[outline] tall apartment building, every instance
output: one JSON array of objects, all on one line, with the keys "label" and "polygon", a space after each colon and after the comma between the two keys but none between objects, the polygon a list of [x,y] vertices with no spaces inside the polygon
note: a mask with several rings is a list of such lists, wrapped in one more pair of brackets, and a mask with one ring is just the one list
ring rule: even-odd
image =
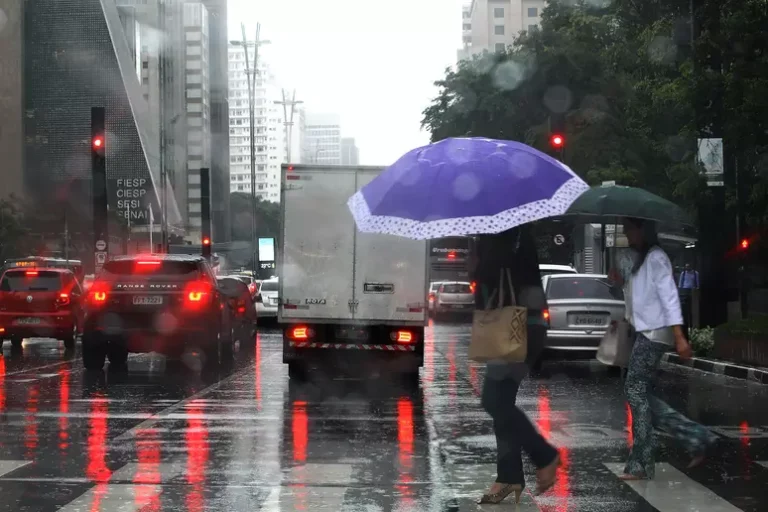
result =
[{"label": "tall apartment building", "polygon": [[359,151],[354,138],[341,138],[341,165],[359,165]]},{"label": "tall apartment building", "polygon": [[[286,137],[283,116],[283,107],[275,102],[282,100],[282,93],[273,74],[263,59],[258,61],[258,72],[255,78],[254,106],[255,114],[254,134],[250,133],[250,115],[248,95],[248,78],[246,72],[245,52],[241,45],[229,45],[229,92],[230,192],[251,192],[251,161],[250,150],[251,136],[255,137],[256,195],[264,200],[279,201],[280,193],[280,167],[286,157]],[[253,69],[255,53],[253,48],[248,48],[249,66]]]},{"label": "tall apartment building", "polygon": [[458,55],[460,60],[485,51],[503,51],[508,46],[512,44],[520,32],[532,30],[539,26],[541,13],[546,5],[546,0],[473,0],[469,6],[464,6],[462,18],[463,46]]},{"label": "tall apartment building", "polygon": [[209,14],[205,4],[198,2],[188,2],[183,5],[183,17],[186,43],[185,68],[185,78],[186,106],[185,111],[186,129],[187,165],[184,187],[186,194],[184,198],[187,221],[187,235],[194,240],[200,240],[202,235],[201,168],[211,168],[211,135],[210,82],[209,67],[210,59],[209,34]]},{"label": "tall apartment building", "polygon": [[342,162],[340,118],[337,114],[323,113],[312,113],[307,115],[307,121],[305,133],[305,143],[308,156],[308,163],[314,163],[330,165],[340,165]]}]

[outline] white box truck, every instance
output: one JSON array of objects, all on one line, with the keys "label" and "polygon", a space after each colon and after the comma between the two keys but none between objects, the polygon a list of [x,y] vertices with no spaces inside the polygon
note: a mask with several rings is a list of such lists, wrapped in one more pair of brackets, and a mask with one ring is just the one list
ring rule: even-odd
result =
[{"label": "white box truck", "polygon": [[361,364],[374,364],[381,373],[399,373],[410,379],[418,379],[418,372],[423,363],[424,328],[427,323],[427,242],[388,235],[360,233],[346,204],[348,199],[382,171],[381,167],[352,166],[294,165],[284,164],[282,169],[281,214],[281,239],[278,257],[279,295],[278,320],[283,329],[283,362],[288,364],[291,378],[304,378],[308,369],[325,361],[336,367],[361,368]]}]

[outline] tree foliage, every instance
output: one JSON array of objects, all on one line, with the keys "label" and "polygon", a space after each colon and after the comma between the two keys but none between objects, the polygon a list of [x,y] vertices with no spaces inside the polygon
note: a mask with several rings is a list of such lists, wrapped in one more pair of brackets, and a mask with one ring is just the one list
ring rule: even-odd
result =
[{"label": "tree foliage", "polygon": [[[479,136],[521,141],[547,151],[549,115],[562,112],[566,121],[565,162],[592,185],[607,179],[647,189],[692,209],[706,204],[710,193],[696,161],[698,125],[710,123],[721,115],[727,158],[738,162],[739,178],[747,185],[745,202],[751,222],[768,223],[768,103],[764,98],[768,96],[768,36],[762,28],[768,24],[768,11],[763,0],[700,1],[706,16],[693,49],[684,45],[685,21],[689,19],[689,0],[619,0],[601,3],[594,0],[587,2],[552,1],[544,11],[540,29],[521,34],[507,52],[482,54],[459,64],[436,83],[441,91],[424,113],[423,126],[431,131],[433,142],[452,136]],[[723,58],[722,72],[716,72],[703,65],[713,53]],[[721,94],[722,110],[710,108],[713,95]]]},{"label": "tree foliage", "polygon": [[[251,241],[252,218],[251,199],[250,193],[234,192],[230,197],[232,241]],[[266,238],[278,238],[279,228],[279,204],[257,198],[256,207],[256,231],[257,237]]]}]

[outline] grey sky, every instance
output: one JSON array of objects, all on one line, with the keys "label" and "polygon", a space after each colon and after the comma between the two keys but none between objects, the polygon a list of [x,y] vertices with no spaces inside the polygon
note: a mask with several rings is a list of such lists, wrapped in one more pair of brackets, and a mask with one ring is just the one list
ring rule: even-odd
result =
[{"label": "grey sky", "polygon": [[284,86],[297,89],[297,99],[304,100],[308,109],[317,112],[337,112],[341,117],[343,136],[355,137],[361,153],[361,164],[388,165],[409,149],[428,143],[429,134],[420,130],[421,113],[438,91],[432,83],[443,76],[444,69],[454,64],[461,41],[461,0],[229,0],[229,22],[230,38],[240,38],[240,23],[245,22],[249,39],[254,38],[256,22],[262,23],[262,38],[271,40],[271,45],[262,47],[264,56]]}]

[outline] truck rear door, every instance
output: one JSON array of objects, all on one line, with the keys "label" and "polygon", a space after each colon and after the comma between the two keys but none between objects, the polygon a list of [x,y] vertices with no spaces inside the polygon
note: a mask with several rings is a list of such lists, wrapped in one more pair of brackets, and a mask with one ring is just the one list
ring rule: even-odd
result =
[{"label": "truck rear door", "polygon": [[[426,276],[426,242],[388,235],[364,233],[357,232],[355,244],[355,299],[357,303],[355,320],[384,320],[423,323],[426,315],[425,305],[427,289]],[[377,176],[376,171],[358,171],[357,188],[361,188]]]},{"label": "truck rear door", "polygon": [[279,314],[281,321],[316,319],[321,320],[352,320],[354,247],[355,225],[346,202],[355,191],[355,173],[348,170],[319,169],[313,170],[284,170],[283,199],[283,235],[280,286],[280,305]]}]

